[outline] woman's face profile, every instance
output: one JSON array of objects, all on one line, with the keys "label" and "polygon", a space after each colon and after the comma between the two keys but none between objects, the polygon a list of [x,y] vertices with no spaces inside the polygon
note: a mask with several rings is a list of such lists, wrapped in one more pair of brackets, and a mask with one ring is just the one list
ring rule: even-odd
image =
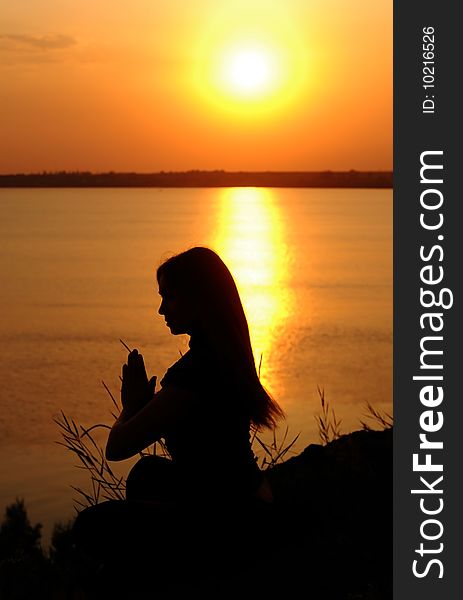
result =
[{"label": "woman's face profile", "polygon": [[159,282],[159,293],[161,297],[161,303],[157,312],[164,317],[166,324],[173,335],[186,334],[190,334],[192,327],[192,308],[186,297],[167,284],[165,277],[161,275]]}]

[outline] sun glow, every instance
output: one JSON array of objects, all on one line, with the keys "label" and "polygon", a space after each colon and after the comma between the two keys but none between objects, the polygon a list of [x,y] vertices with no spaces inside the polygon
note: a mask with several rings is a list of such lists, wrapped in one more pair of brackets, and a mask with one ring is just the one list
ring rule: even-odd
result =
[{"label": "sun glow", "polygon": [[225,56],[224,60],[223,75],[224,85],[229,87],[230,91],[240,94],[253,95],[265,93],[275,84],[276,76],[277,75],[275,61],[268,50],[256,48],[245,48],[232,51]]},{"label": "sun glow", "polygon": [[300,96],[306,84],[306,75],[308,71],[306,48],[298,34],[282,20],[273,19],[265,22],[246,26],[220,23],[214,30],[209,29],[195,45],[193,77],[196,91],[205,104],[235,117],[263,118],[296,100],[300,100]]}]

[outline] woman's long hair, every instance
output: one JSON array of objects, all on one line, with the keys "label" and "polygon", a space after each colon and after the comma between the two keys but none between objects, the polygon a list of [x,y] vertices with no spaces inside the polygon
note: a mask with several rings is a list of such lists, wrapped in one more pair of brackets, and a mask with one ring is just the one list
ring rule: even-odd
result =
[{"label": "woman's long hair", "polygon": [[240,397],[246,404],[242,407],[255,427],[273,427],[278,419],[284,417],[283,411],[263,387],[257,374],[251,344],[247,321],[235,282],[228,268],[216,253],[206,247],[194,247],[165,261],[157,270],[157,281],[162,277],[167,286],[179,294],[190,303],[197,318],[197,328],[200,335],[205,337],[218,359],[223,362],[240,392]]}]

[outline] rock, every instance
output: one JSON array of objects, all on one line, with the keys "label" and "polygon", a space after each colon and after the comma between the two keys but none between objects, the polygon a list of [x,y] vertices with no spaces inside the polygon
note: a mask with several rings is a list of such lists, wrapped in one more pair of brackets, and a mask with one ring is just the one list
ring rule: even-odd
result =
[{"label": "rock", "polygon": [[[329,598],[390,598],[392,594],[392,428],[381,431],[357,431],[341,437],[325,446],[311,444],[301,454],[278,465],[267,472],[275,497],[275,519],[280,523],[279,529],[287,547],[291,547],[293,559],[288,561],[285,566],[292,578],[297,577],[297,569],[311,572],[311,584]],[[331,589],[332,595],[328,596],[326,589]]]}]

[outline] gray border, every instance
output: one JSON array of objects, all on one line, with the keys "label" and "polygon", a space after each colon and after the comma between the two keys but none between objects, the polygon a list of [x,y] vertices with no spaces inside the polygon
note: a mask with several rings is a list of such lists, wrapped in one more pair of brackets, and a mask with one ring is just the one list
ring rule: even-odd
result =
[{"label": "gray border", "polygon": [[[462,110],[458,90],[461,86],[460,46],[463,26],[457,14],[459,3],[454,1],[394,0],[394,417],[394,599],[401,600],[414,598],[447,600],[463,597],[460,580],[463,568],[460,564],[463,558],[463,472],[460,462],[463,439],[463,395],[458,388],[458,376],[460,365],[459,339],[463,334],[460,306],[462,291],[460,262],[462,254],[460,241],[463,237],[463,223],[457,218],[463,199],[459,186],[460,166],[459,134],[462,123],[460,116]],[[419,474],[412,470],[412,455],[419,451],[420,415],[426,408],[420,403],[419,392],[423,383],[414,381],[412,376],[420,374],[420,340],[423,335],[419,320],[422,311],[419,295],[421,262],[418,251],[422,244],[429,248],[434,243],[441,244],[444,250],[443,264],[445,276],[442,285],[451,289],[455,298],[452,309],[443,310],[445,323],[443,330],[442,354],[444,399],[440,407],[444,416],[444,427],[431,438],[444,441],[443,450],[433,452],[433,462],[443,462],[443,473],[420,473],[431,481],[442,474],[444,508],[437,517],[443,522],[444,530],[441,538],[435,542],[421,540],[420,525],[428,516],[422,514],[419,504],[420,496],[411,494],[410,490],[420,487]],[[443,241],[434,241],[438,233],[426,231],[420,227],[420,195],[424,188],[420,181],[420,154],[427,150],[443,150],[443,162],[444,226],[439,232],[445,236]],[[422,87],[422,29],[432,25],[435,29],[435,89],[436,109],[434,114],[422,114],[421,104],[426,93]],[[441,553],[427,556],[441,559],[444,566],[443,578],[439,580],[437,565],[431,568],[428,576],[419,579],[412,574],[412,561],[420,556],[414,552],[422,541],[430,548],[441,542],[445,545]],[[438,495],[429,495],[436,503]]]}]

